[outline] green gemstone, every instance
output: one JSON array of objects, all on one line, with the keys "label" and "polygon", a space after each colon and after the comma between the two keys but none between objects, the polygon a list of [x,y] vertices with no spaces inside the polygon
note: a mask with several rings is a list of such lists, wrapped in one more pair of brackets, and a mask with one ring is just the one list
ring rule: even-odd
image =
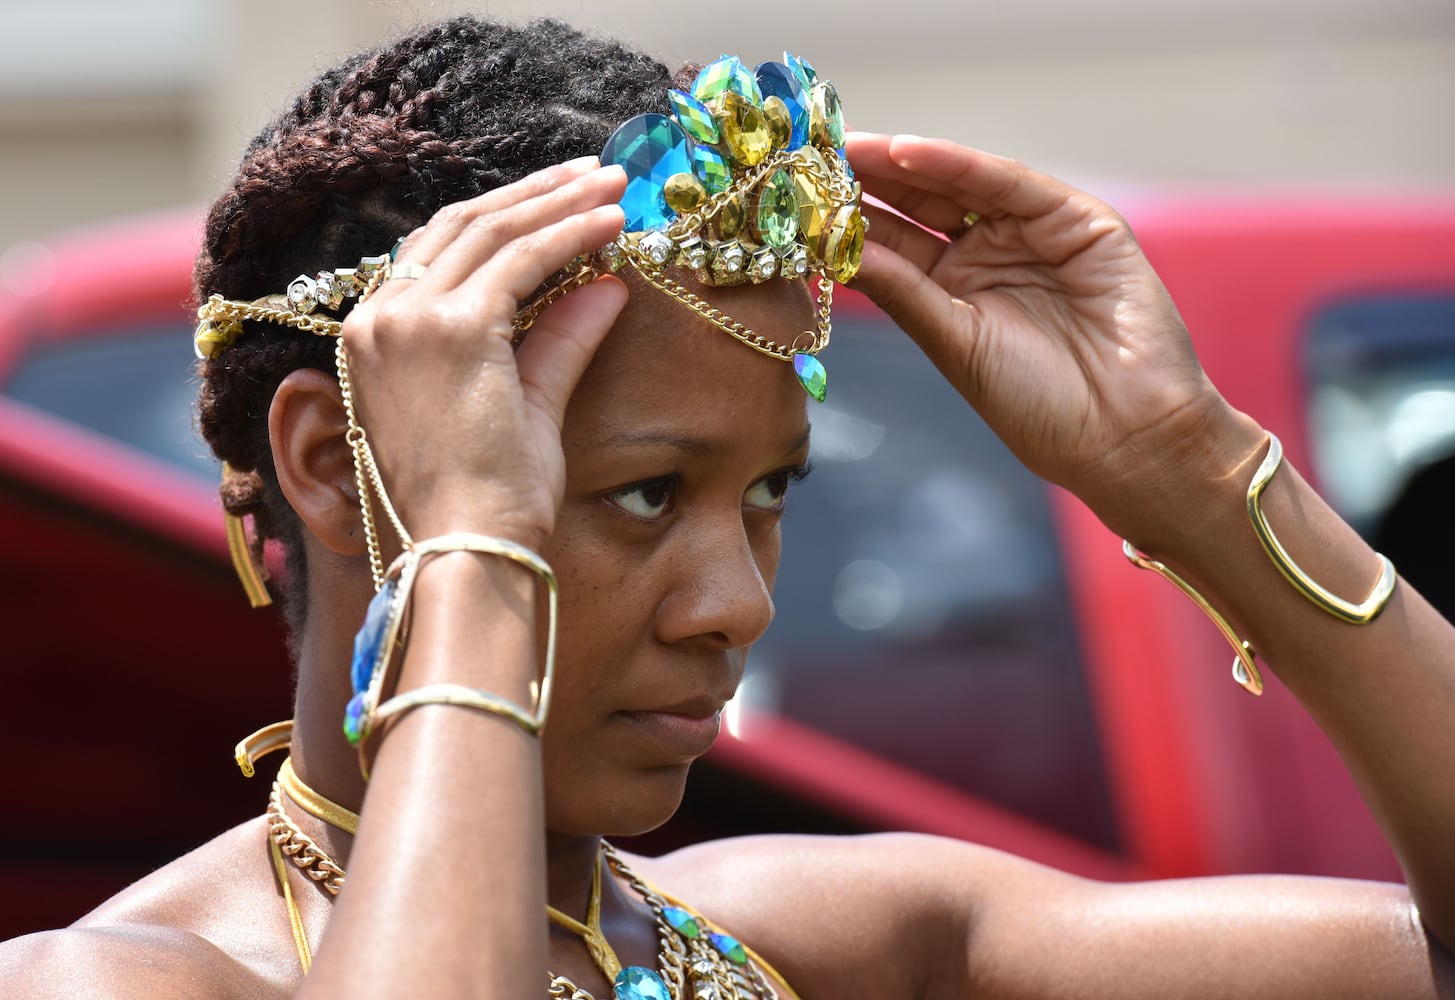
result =
[{"label": "green gemstone", "polygon": [[688,939],[694,939],[700,936],[701,930],[694,916],[688,911],[679,907],[671,906],[664,906],[661,913],[670,926],[681,936]]},{"label": "green gemstone", "polygon": [[793,357],[793,363],[796,376],[805,390],[819,402],[824,402],[826,395],[826,371],[823,365],[812,355],[802,352],[796,352]]},{"label": "green gemstone", "polygon": [[710,933],[709,939],[716,949],[730,962],[736,965],[746,965],[748,960],[746,951],[740,942],[728,935],[720,933]]},{"label": "green gemstone", "polygon": [[700,101],[688,94],[675,90],[670,90],[669,95],[675,118],[691,138],[699,142],[715,144],[719,141],[719,131],[711,110]]},{"label": "green gemstone", "polygon": [[836,91],[831,83],[823,83],[815,86],[811,93],[811,127],[812,137],[822,144],[838,149],[844,146],[845,130],[841,104]]},{"label": "green gemstone", "polygon": [[697,77],[692,88],[692,96],[702,103],[712,103],[727,93],[735,93],[758,105],[762,104],[762,94],[756,79],[737,57],[724,55],[704,68]]},{"label": "green gemstone", "polygon": [[778,170],[765,182],[760,190],[757,209],[756,230],[762,242],[780,252],[792,245],[798,233],[798,205],[792,178],[786,170]]}]

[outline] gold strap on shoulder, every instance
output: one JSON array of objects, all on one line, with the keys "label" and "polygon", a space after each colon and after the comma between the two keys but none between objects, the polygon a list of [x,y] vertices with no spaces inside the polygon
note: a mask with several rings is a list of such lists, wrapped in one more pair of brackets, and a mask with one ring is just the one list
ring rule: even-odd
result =
[{"label": "gold strap on shoulder", "polygon": [[277,841],[270,837],[269,844],[275,872],[285,900],[289,916],[292,933],[303,973],[307,975],[311,967],[311,948],[307,939],[301,916],[293,896],[288,878],[288,867],[284,860],[281,848]]},{"label": "gold strap on shoulder", "polygon": [[255,773],[255,764],[260,758],[274,751],[287,749],[290,745],[293,726],[292,719],[263,727],[237,743],[235,747],[235,761],[245,777],[252,777]]}]

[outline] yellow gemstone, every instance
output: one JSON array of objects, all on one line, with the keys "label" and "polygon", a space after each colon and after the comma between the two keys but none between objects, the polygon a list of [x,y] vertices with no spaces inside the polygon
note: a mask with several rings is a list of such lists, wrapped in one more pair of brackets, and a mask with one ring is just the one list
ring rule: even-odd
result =
[{"label": "yellow gemstone", "polygon": [[723,143],[734,160],[747,166],[756,165],[766,158],[773,148],[773,138],[764,111],[750,100],[730,90],[722,95],[718,117],[719,129]]},{"label": "yellow gemstone", "polygon": [[664,184],[664,195],[667,205],[675,212],[682,214],[694,212],[706,201],[707,193],[703,184],[694,174],[685,172],[672,175]]},{"label": "yellow gemstone", "polygon": [[747,220],[747,212],[741,195],[734,195],[726,201],[716,215],[718,231],[725,238],[736,237],[743,229]]},{"label": "yellow gemstone", "polygon": [[861,265],[865,234],[864,218],[856,206],[846,205],[839,209],[825,234],[823,258],[834,279],[841,283],[848,283],[857,273]]},{"label": "yellow gemstone", "polygon": [[793,120],[792,113],[787,104],[781,97],[769,96],[764,100],[763,111],[769,126],[773,147],[779,149],[786,148],[791,141],[793,130]]},{"label": "yellow gemstone", "polygon": [[797,205],[799,229],[802,240],[816,256],[823,258],[820,242],[834,212],[835,206],[812,178],[803,172],[795,171],[793,184]]}]

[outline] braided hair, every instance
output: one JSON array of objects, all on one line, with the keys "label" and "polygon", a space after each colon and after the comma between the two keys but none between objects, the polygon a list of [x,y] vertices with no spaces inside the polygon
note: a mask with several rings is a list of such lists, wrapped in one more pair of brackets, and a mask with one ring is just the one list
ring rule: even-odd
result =
[{"label": "braided hair", "polygon": [[[464,16],[417,29],[392,43],[351,57],[322,75],[249,144],[233,182],[210,209],[193,279],[199,301],[214,293],[245,301],[283,290],[294,276],[340,267],[384,250],[447,204],[474,197],[555,163],[599,152],[615,125],[636,114],[665,108],[672,75],[652,58],[548,18],[516,26]],[[288,373],[305,367],[334,373],[334,338],[249,321],[242,336],[217,356],[200,363],[199,424],[214,453],[231,469],[220,490],[226,512],[254,518],[256,556],[267,538],[280,541],[286,553],[285,617],[297,636],[306,616],[306,573],[300,523],[279,490],[268,438],[268,413],[276,388]]]}]

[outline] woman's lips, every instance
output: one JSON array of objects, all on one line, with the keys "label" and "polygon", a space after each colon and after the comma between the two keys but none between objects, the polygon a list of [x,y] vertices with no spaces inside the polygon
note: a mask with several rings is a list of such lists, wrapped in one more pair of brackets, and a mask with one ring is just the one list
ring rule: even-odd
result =
[{"label": "woman's lips", "polygon": [[700,757],[710,749],[719,733],[721,722],[721,710],[702,716],[666,711],[624,711],[619,713],[650,741],[659,746],[665,755],[686,759]]}]

